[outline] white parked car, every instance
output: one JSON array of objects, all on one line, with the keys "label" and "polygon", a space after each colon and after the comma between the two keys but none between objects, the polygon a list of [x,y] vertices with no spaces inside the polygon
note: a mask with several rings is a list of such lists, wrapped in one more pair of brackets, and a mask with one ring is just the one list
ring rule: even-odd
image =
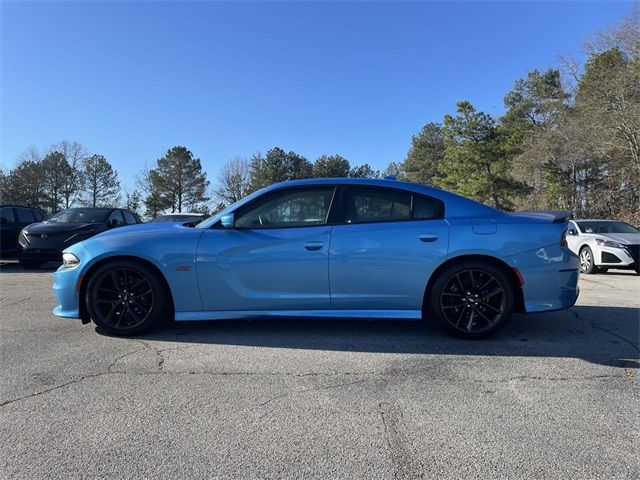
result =
[{"label": "white parked car", "polygon": [[622,221],[606,220],[571,220],[566,237],[569,248],[579,256],[581,273],[592,274],[590,273],[606,272],[608,268],[625,269],[632,269],[640,274],[640,229]]}]

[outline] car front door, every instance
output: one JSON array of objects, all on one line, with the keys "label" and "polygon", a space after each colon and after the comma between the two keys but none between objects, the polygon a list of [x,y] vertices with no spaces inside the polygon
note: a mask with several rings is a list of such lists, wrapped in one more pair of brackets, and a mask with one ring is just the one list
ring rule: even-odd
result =
[{"label": "car front door", "polygon": [[271,310],[330,309],[328,266],[329,245],[332,226],[328,224],[336,186],[309,187],[284,188],[263,195],[234,213],[236,223],[228,229],[219,225],[207,230],[201,237],[197,253],[197,272],[204,309],[210,311],[238,310],[242,311]]},{"label": "car front door", "polygon": [[357,310],[420,310],[427,283],[431,274],[446,257],[448,249],[449,225],[444,219],[444,204],[440,200],[403,190],[391,188],[350,186],[343,189],[337,223],[332,234],[329,265],[332,305],[334,309]]},{"label": "car front door", "polygon": [[12,207],[2,207],[0,210],[0,248],[2,253],[6,253],[13,252],[17,247],[17,240],[20,230],[14,214],[14,211]]}]

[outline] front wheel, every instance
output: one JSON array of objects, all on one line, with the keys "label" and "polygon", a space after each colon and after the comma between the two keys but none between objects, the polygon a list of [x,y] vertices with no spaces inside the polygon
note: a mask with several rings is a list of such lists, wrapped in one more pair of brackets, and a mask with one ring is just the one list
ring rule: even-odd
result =
[{"label": "front wheel", "polygon": [[592,250],[587,245],[580,250],[579,258],[580,262],[580,272],[584,274],[592,274],[597,272],[597,266],[596,268]]},{"label": "front wheel", "polygon": [[88,312],[99,330],[112,335],[125,336],[143,333],[161,321],[167,309],[167,304],[164,286],[157,273],[145,265],[133,262],[121,261],[115,261],[104,265],[91,275],[87,285],[85,300]]},{"label": "front wheel", "polygon": [[505,325],[511,316],[514,298],[513,290],[508,280],[501,270],[491,265],[477,262],[470,262],[451,266],[443,271],[436,280],[431,292],[428,304],[428,313],[433,314],[442,327],[452,335],[467,339],[478,339],[494,334]]}]

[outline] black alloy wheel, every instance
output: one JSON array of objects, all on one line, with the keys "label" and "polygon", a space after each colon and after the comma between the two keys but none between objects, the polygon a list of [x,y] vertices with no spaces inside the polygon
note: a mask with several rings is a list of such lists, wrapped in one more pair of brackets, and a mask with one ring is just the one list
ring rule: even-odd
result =
[{"label": "black alloy wheel", "polygon": [[119,261],[103,265],[92,275],[87,286],[86,295],[86,304],[89,314],[99,330],[109,334],[122,336],[139,334],[149,329],[161,320],[166,309],[166,297],[163,284],[156,273],[144,265],[132,262]]},{"label": "black alloy wheel", "polygon": [[514,293],[512,288],[506,277],[501,270],[489,264],[469,263],[455,265],[445,270],[437,279],[432,290],[430,302],[430,308],[441,325],[450,333],[461,338],[474,339],[485,337],[495,333],[506,324],[512,313]]}]

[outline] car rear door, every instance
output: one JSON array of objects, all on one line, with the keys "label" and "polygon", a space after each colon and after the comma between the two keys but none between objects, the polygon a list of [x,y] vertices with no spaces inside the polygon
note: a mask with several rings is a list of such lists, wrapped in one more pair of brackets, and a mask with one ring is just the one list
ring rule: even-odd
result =
[{"label": "car rear door", "polygon": [[447,255],[449,232],[449,225],[444,219],[444,204],[440,200],[400,189],[381,187],[357,186],[343,186],[337,223],[332,233],[329,263],[332,308],[337,309],[382,310],[421,310],[425,289],[430,276]]},{"label": "car rear door", "polygon": [[235,224],[233,228],[216,227],[209,229],[202,234],[197,253],[197,271],[204,310],[242,310],[246,311],[267,310],[330,309],[328,269],[328,255],[331,230],[329,217],[336,186],[323,186],[284,188],[261,196],[235,213]]}]

